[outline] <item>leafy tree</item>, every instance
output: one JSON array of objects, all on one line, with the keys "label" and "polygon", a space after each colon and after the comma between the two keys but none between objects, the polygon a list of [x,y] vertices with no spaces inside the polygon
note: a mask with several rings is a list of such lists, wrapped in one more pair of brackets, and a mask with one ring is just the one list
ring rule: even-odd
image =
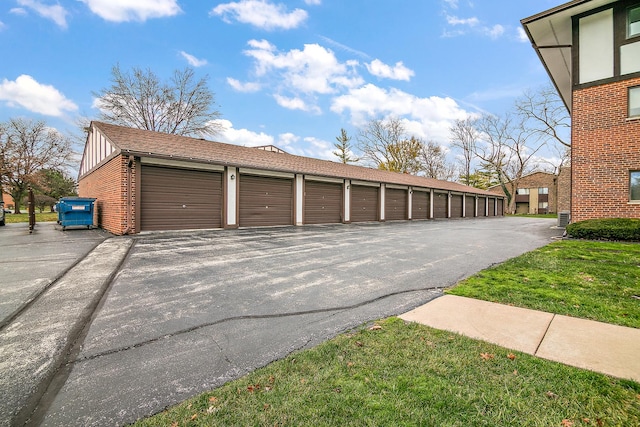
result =
[{"label": "leafy tree", "polygon": [[487,189],[501,183],[496,179],[495,173],[485,170],[480,170],[476,169],[468,178],[469,185],[476,188],[483,189]]},{"label": "leafy tree", "polygon": [[70,140],[54,129],[47,126],[44,121],[35,121],[23,119],[11,119],[5,123],[0,123],[0,180],[3,190],[11,195],[16,202],[15,212],[20,213],[20,201],[24,198],[29,186],[37,184],[37,175],[39,171],[49,168],[60,168],[69,164],[73,154]]},{"label": "leafy tree", "polygon": [[176,70],[169,82],[161,82],[156,74],[149,69],[133,68],[132,72],[123,72],[117,64],[112,69],[111,86],[93,94],[98,98],[100,112],[100,120],[130,127],[180,135],[200,136],[205,134],[214,135],[221,131],[222,127],[216,120],[220,118],[220,112],[212,108],[215,102],[214,94],[207,86],[208,76],[197,81],[193,69]]},{"label": "leafy tree", "polygon": [[336,137],[337,142],[333,144],[337,151],[334,151],[333,154],[338,157],[341,163],[345,164],[358,162],[360,158],[353,156],[352,149],[350,142],[352,138],[348,136],[346,130],[342,128],[340,136]]},{"label": "leafy tree", "polygon": [[363,158],[380,169],[403,173],[417,174],[420,170],[419,154],[422,147],[422,142],[414,137],[406,135],[404,126],[399,118],[390,118],[385,120],[371,120],[360,132],[358,136],[358,148],[362,152]]},{"label": "leafy tree", "polygon": [[77,195],[75,180],[65,175],[63,171],[56,169],[43,169],[36,174],[36,183],[35,187],[39,194],[40,195],[49,197],[52,201],[50,205],[51,210],[53,213],[53,205],[62,197]]}]

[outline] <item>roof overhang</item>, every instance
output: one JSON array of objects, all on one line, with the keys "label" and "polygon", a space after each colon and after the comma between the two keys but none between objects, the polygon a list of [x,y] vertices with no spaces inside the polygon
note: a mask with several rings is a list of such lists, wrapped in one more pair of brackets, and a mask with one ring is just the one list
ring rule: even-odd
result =
[{"label": "roof overhang", "polygon": [[614,2],[617,0],[575,0],[522,20],[520,20],[535,50],[543,64],[569,112],[571,114],[572,80],[572,46],[573,40],[572,17]]}]

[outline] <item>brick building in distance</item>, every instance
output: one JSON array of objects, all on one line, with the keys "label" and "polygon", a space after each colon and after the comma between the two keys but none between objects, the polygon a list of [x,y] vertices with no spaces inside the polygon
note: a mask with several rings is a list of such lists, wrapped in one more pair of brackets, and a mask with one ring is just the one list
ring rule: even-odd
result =
[{"label": "brick building in distance", "polygon": [[[515,214],[542,214],[564,212],[570,211],[570,187],[571,167],[561,167],[558,175],[546,172],[535,172],[525,176],[520,180],[516,189],[515,199]],[[497,185],[488,189],[490,192],[504,196],[505,194],[501,186]]]},{"label": "brick building in distance", "polygon": [[609,0],[574,0],[520,21],[572,117],[571,192],[571,222],[595,218],[640,218],[640,0],[613,1]]}]

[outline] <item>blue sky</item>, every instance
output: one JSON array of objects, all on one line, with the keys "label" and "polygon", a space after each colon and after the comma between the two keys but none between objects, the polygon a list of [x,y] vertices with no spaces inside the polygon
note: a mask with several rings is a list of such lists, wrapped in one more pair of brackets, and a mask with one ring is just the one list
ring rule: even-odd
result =
[{"label": "blue sky", "polygon": [[448,128],[453,120],[482,112],[501,114],[512,107],[514,101],[526,88],[534,89],[548,83],[548,77],[520,27],[519,20],[563,3],[557,0],[245,0],[228,1],[181,0],[0,0],[0,122],[16,116],[43,120],[63,132],[74,131],[77,116],[97,118],[93,93],[108,86],[112,68],[117,62],[124,71],[132,67],[149,68],[165,80],[176,69],[193,66],[198,77],[208,75],[226,130],[213,139],[247,146],[273,144],[295,154],[335,160],[333,143],[343,127],[354,139],[360,127],[369,120],[394,116],[403,119],[410,134],[448,146]]}]

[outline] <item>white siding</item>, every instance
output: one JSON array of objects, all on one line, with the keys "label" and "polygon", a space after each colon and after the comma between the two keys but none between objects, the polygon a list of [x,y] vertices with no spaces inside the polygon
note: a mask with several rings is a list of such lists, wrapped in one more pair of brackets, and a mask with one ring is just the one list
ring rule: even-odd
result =
[{"label": "white siding", "polygon": [[579,71],[580,83],[585,83],[608,78],[613,77],[614,73],[614,32],[613,9],[609,9],[580,19],[579,26]]},{"label": "white siding", "polygon": [[109,142],[105,136],[101,134],[99,130],[93,128],[89,134],[85,146],[80,168],[80,175],[83,175],[89,172],[94,168],[102,161],[114,153],[115,149]]}]

